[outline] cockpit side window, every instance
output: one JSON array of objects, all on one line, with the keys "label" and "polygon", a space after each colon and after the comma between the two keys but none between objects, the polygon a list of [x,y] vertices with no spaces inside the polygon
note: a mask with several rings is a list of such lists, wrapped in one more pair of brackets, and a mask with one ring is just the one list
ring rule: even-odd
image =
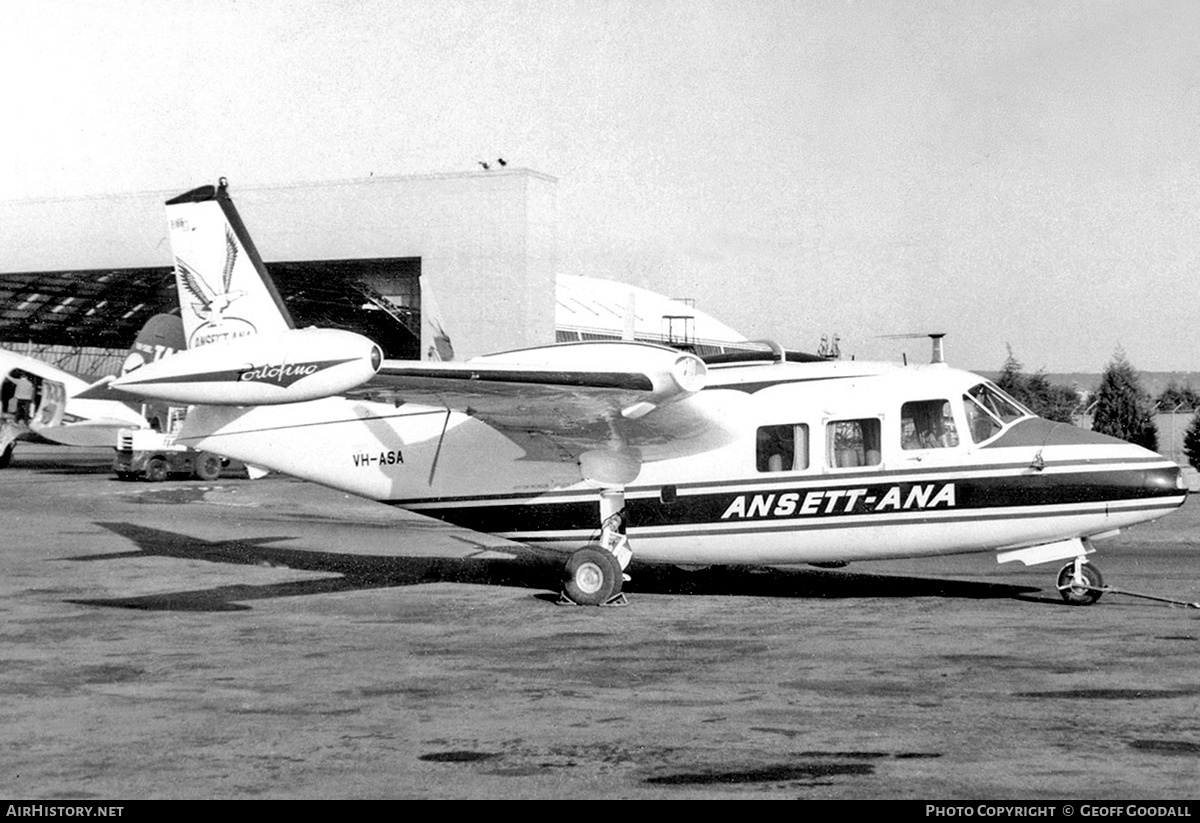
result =
[{"label": "cockpit side window", "polygon": [[879,465],[881,461],[881,424],[878,417],[852,420],[832,421],[827,424],[827,458],[829,466],[835,468],[848,468]]},{"label": "cockpit side window", "polygon": [[968,393],[997,418],[1005,424],[1027,416],[1032,416],[1032,412],[1024,407],[1017,401],[995,386],[987,383],[982,383],[970,389]]},{"label": "cockpit side window", "polygon": [[973,442],[977,444],[989,439],[1000,431],[1003,427],[1001,422],[979,404],[969,395],[963,395],[964,409],[970,435]]},{"label": "cockpit side window", "polygon": [[935,399],[906,402],[901,409],[901,442],[903,450],[913,450],[958,447],[959,438],[955,425],[949,400]]},{"label": "cockpit side window", "polygon": [[756,457],[758,472],[800,471],[809,468],[809,428],[807,424],[786,424],[759,427],[757,431],[757,446]]},{"label": "cockpit side window", "polygon": [[994,436],[1009,424],[1033,414],[992,384],[982,383],[970,389],[964,397],[964,409],[973,443],[980,443]]}]

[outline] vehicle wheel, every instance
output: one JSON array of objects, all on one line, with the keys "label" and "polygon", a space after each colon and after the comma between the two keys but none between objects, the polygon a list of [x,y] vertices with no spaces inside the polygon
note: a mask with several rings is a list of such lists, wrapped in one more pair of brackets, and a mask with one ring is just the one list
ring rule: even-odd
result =
[{"label": "vehicle wheel", "polygon": [[15,447],[15,443],[10,443],[0,454],[0,469],[6,468],[10,465]]},{"label": "vehicle wheel", "polygon": [[609,552],[597,547],[588,546],[573,553],[566,564],[564,586],[565,594],[574,602],[581,605],[601,605],[620,593],[623,582],[622,570],[616,557]]},{"label": "vehicle wheel", "polygon": [[220,457],[214,454],[205,452],[196,456],[193,462],[193,474],[198,479],[206,481],[211,481],[215,480],[219,477],[222,467],[222,461]]},{"label": "vehicle wheel", "polygon": [[[1064,601],[1073,605],[1090,605],[1099,600],[1103,593],[1079,586],[1073,584],[1074,572],[1074,561],[1063,567],[1058,574],[1057,584]],[[1090,564],[1084,564],[1081,568],[1081,574],[1088,587],[1100,588],[1104,586],[1103,579],[1098,569]]]},{"label": "vehicle wheel", "polygon": [[170,473],[170,468],[166,460],[160,457],[156,457],[148,460],[143,475],[145,480],[149,482],[161,482],[167,479]]}]

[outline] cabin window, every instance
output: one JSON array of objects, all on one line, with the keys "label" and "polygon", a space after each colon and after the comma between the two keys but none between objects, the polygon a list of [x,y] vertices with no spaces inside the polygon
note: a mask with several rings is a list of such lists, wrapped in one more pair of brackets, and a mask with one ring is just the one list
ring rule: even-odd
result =
[{"label": "cabin window", "polygon": [[904,403],[901,409],[901,442],[903,450],[913,450],[943,448],[951,448],[959,445],[959,439],[954,422],[951,406],[948,400],[935,399]]},{"label": "cabin window", "polygon": [[830,422],[827,426],[828,465],[835,468],[848,468],[880,465],[881,461],[880,437],[881,425],[878,418],[862,419]]},{"label": "cabin window", "polygon": [[809,428],[807,424],[785,424],[759,427],[757,431],[757,467],[760,472],[798,471],[807,469],[809,465]]}]

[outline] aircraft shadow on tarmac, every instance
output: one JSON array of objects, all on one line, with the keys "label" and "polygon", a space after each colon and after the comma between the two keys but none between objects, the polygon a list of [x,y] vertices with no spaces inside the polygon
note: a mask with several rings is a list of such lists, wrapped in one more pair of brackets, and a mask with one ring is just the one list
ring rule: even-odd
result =
[{"label": "aircraft shadow on tarmac", "polygon": [[[376,556],[284,548],[272,544],[297,538],[289,536],[211,541],[128,523],[105,522],[96,524],[135,543],[136,551],[72,557],[77,563],[140,557],[160,557],[279,568],[339,575],[335,577],[261,585],[233,585],[132,597],[73,599],[74,604],[158,611],[227,611],[248,609],[246,601],[282,597],[408,586],[424,583],[445,582],[537,589],[539,599],[554,600],[561,588],[563,562],[533,555],[504,558]],[[974,599],[1031,599],[1036,587],[930,578],[842,572],[804,567],[719,567],[699,572],[663,566],[634,566],[633,581],[624,588],[629,594],[722,595],[812,599],[940,597]]]},{"label": "aircraft shadow on tarmac", "polygon": [[39,474],[64,476],[111,475],[113,471],[111,460],[106,462],[87,463],[81,462],[69,464],[56,464],[36,459],[13,463],[17,468],[34,470]]}]

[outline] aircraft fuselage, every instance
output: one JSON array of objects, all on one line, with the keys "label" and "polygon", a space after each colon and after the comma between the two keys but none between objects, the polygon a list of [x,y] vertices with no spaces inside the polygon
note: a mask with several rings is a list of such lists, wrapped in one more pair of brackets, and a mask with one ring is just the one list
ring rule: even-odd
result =
[{"label": "aircraft fuselage", "polygon": [[[688,443],[686,436],[626,449],[642,462],[639,475],[622,489],[629,537],[639,561],[685,564],[773,564],[844,561],[1015,549],[1105,533],[1166,514],[1186,500],[1177,465],[1159,455],[1116,439],[1032,416],[978,376],[945,367],[832,362],[715,368],[705,389],[677,402],[704,404],[727,415],[730,433],[719,443]],[[201,407],[190,416],[184,436],[191,444],[480,531],[569,553],[596,541],[600,523],[599,485],[581,478],[579,460],[555,448],[554,436],[530,430],[520,444],[461,410],[333,398],[268,408]]]}]

